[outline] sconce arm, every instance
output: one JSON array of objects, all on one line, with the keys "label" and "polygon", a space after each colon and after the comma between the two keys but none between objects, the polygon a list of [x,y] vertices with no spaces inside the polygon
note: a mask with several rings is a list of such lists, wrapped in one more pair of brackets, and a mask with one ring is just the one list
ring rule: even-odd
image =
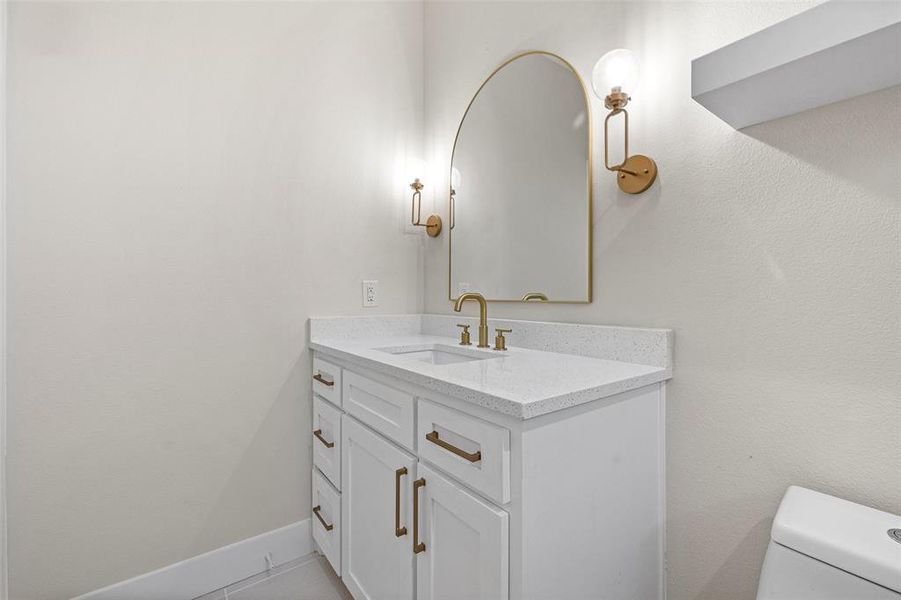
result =
[{"label": "sconce arm", "polygon": [[[634,176],[636,174],[629,170],[623,169],[629,157],[629,118],[628,111],[623,108],[614,108],[608,114],[604,122],[604,164],[606,169],[615,172],[624,172]],[[608,126],[610,119],[620,113],[624,114],[624,158],[623,162],[617,165],[609,165],[609,143]]]}]

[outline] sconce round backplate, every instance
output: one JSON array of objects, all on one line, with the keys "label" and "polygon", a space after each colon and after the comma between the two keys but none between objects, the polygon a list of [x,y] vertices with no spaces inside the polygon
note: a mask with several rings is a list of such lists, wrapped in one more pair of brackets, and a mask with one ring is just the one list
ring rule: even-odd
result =
[{"label": "sconce round backplate", "polygon": [[[620,189],[626,193],[635,194],[641,193],[648,189],[655,181],[657,174],[657,170],[656,163],[649,157],[642,155],[632,155],[621,166],[622,170],[617,172],[617,182]],[[623,171],[629,171],[636,174],[634,175]]]},{"label": "sconce round backplate", "polygon": [[442,227],[442,223],[441,218],[437,215],[430,215],[426,222],[426,230],[427,234],[431,237],[436,237],[440,234]]}]

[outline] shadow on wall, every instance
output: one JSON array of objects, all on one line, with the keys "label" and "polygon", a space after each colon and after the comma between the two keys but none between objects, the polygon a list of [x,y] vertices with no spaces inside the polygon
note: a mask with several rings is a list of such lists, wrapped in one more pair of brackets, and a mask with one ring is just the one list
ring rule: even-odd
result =
[{"label": "shadow on wall", "polygon": [[[729,555],[724,558],[720,567],[713,575],[702,591],[696,596],[696,600],[722,600],[722,590],[731,589],[756,589],[765,548],[769,541],[773,518],[765,518],[749,530]],[[732,529],[729,522],[734,518],[735,510],[742,510],[746,507],[739,505],[720,505],[714,518],[722,523],[713,530],[729,533]],[[747,569],[749,564],[759,564],[756,571]],[[709,510],[703,518],[709,519],[711,516]],[[761,540],[766,540],[762,549]]]},{"label": "shadow on wall", "polygon": [[[592,226],[594,230],[594,253],[596,257],[615,244],[631,223],[642,214],[656,210],[666,186],[665,176],[659,172],[657,178],[652,187],[639,196],[623,192],[614,184],[612,194],[598,193],[596,187],[593,202]],[[610,181],[615,181],[616,173],[606,170],[602,163],[599,167],[595,164],[595,176],[601,179],[602,190],[607,183],[603,180],[609,177]]]},{"label": "shadow on wall", "polygon": [[[181,555],[193,556],[210,548],[216,548],[290,524],[281,520],[272,520],[270,515],[294,515],[293,521],[301,520],[309,515],[308,500],[297,501],[310,496],[310,473],[307,469],[299,476],[273,478],[271,473],[289,473],[297,469],[299,465],[309,464],[310,444],[307,436],[298,435],[298,431],[311,431],[311,398],[308,389],[309,353],[306,349],[291,366],[281,386],[233,469],[230,478],[224,484],[193,545]],[[248,485],[257,495],[253,514],[248,514],[246,500]],[[291,440],[291,444],[285,448],[284,440]],[[235,535],[236,524],[242,531]],[[308,456],[306,462],[298,457]],[[230,535],[223,534],[227,529]]]},{"label": "shadow on wall", "polygon": [[896,203],[901,201],[901,170],[897,169],[901,161],[901,145],[896,143],[901,136],[901,85],[855,98],[746,128],[738,132],[784,152],[797,160],[787,161],[786,168],[797,167],[796,161],[817,167],[822,173],[840,177],[865,189],[869,192],[893,199]]}]

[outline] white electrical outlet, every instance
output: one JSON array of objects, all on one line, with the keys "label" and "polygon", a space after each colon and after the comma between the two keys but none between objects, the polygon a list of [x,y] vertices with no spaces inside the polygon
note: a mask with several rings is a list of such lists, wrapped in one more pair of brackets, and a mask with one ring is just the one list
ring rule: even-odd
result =
[{"label": "white electrical outlet", "polygon": [[378,306],[378,280],[364,280],[362,283],[362,305],[365,307],[374,307]]}]

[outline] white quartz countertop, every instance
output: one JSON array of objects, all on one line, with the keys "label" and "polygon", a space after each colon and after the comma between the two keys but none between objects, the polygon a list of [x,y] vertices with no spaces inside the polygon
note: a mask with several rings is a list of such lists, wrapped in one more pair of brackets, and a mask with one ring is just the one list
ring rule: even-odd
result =
[{"label": "white quartz countertop", "polygon": [[[310,347],[319,353],[465,401],[521,419],[528,419],[669,379],[672,373],[669,365],[657,366],[549,351],[517,347],[508,341],[509,348],[506,352],[458,346],[458,338],[410,332],[399,335],[367,335],[366,327],[360,328],[361,338],[346,334],[330,336],[323,326],[321,335],[311,335]],[[448,364],[434,364],[390,352],[413,351],[434,346],[441,345],[473,355],[485,355],[488,359]]]}]

